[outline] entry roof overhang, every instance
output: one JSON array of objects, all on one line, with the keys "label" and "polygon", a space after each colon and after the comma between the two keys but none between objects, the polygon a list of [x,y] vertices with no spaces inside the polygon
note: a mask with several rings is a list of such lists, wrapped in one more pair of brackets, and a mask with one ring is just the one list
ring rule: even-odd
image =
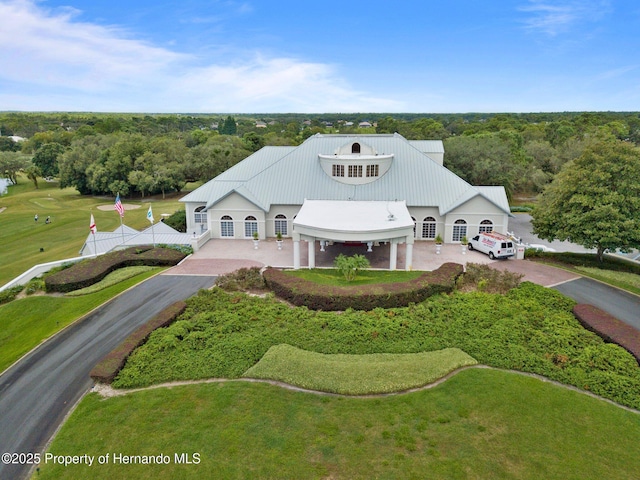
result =
[{"label": "entry roof overhang", "polygon": [[414,222],[406,206],[406,201],[345,201],[323,200],[305,200],[298,214],[293,222],[294,233],[311,236],[315,238],[342,241],[368,241],[385,240],[402,237],[413,237]]}]

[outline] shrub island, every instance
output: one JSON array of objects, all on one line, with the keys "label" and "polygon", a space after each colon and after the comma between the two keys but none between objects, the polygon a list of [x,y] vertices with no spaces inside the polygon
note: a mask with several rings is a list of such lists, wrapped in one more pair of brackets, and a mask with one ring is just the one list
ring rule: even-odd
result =
[{"label": "shrub island", "polygon": [[[576,302],[555,291],[527,282],[522,283],[506,293],[491,293],[493,285],[505,280],[487,279],[476,272],[477,282],[486,291],[461,291],[450,288],[451,293],[438,293],[422,301],[408,302],[405,307],[362,309],[347,308],[340,312],[313,310],[305,306],[291,306],[268,294],[264,297],[251,296],[241,292],[226,292],[219,288],[202,292],[187,300],[187,308],[171,326],[153,331],[145,344],[135,350],[113,382],[115,388],[131,388],[172,381],[212,378],[239,378],[260,361],[272,346],[283,344],[318,354],[414,354],[457,348],[484,365],[536,374],[592,392],[626,406],[640,409],[640,368],[633,355],[617,345],[609,343],[582,326],[571,312]],[[280,282],[304,283],[299,278],[273,269],[266,271],[267,285],[275,274]],[[445,267],[447,281],[453,286],[457,267]]]},{"label": "shrub island", "polygon": [[90,286],[98,282],[111,272],[120,268],[131,266],[174,266],[187,256],[188,252],[181,249],[162,247],[145,246],[143,247],[133,247],[109,253],[93,258],[85,260],[46,277],[45,286],[47,292],[68,292]]}]

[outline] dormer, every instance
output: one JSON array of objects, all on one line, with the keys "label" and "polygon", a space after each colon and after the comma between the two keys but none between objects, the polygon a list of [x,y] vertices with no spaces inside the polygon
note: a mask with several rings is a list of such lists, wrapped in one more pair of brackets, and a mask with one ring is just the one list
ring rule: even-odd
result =
[{"label": "dormer", "polygon": [[371,183],[384,175],[389,170],[395,154],[380,154],[371,146],[358,141],[354,141],[343,145],[332,154],[320,154],[318,155],[321,166],[324,172],[333,179],[342,183],[356,185]]}]

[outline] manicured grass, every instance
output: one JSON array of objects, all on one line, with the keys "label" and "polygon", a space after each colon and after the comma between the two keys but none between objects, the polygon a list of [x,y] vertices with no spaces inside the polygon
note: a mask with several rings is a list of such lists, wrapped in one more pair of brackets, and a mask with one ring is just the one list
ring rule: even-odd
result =
[{"label": "manicured grass", "polygon": [[[112,206],[115,198],[82,196],[73,188],[60,189],[57,182],[46,182],[40,179],[37,191],[29,180],[21,176],[18,184],[8,188],[8,194],[0,197],[0,207],[7,207],[0,215],[0,245],[2,245],[2,264],[0,270],[0,286],[23,273],[34,265],[77,256],[89,232],[90,215],[93,214],[99,231],[112,231],[120,225],[120,216],[112,209],[104,211],[98,209],[99,204]],[[136,229],[142,229],[149,226],[146,216],[149,201],[123,199],[124,203],[142,205],[139,209],[127,211],[124,220],[126,225]],[[157,200],[154,196],[151,200],[155,217],[159,219],[162,213],[171,213],[184,207],[176,197],[165,200]],[[47,216],[51,216],[52,224],[44,224]],[[40,221],[34,222],[34,216],[37,212]]]},{"label": "manicured grass", "polygon": [[285,344],[271,347],[260,361],[244,373],[243,377],[276,380],[307,389],[341,394],[360,395],[398,392],[423,386],[441,378],[460,367],[478,364],[476,360],[462,351],[454,348],[436,351],[410,354],[380,354],[359,355],[337,354],[329,355],[306,351]]},{"label": "manicured grass", "polygon": [[419,271],[392,271],[370,270],[363,270],[359,271],[355,279],[351,281],[347,281],[341,273],[335,269],[300,269],[302,270],[288,271],[285,273],[320,284],[326,285],[345,286],[362,285],[378,283],[387,283],[404,282],[418,277],[425,272]]},{"label": "manicured grass", "polygon": [[576,271],[582,274],[620,288],[627,290],[640,295],[640,275],[634,273],[613,271],[590,267],[574,267]]},{"label": "manicured grass", "polygon": [[0,372],[4,371],[9,366],[44,340],[108,300],[132,286],[156,274],[160,269],[153,269],[94,293],[76,297],[33,296],[13,301],[0,306]]},{"label": "manicured grass", "polygon": [[365,311],[348,310],[340,313],[309,310],[305,307],[291,307],[272,298],[258,298],[239,293],[228,294],[218,289],[201,292],[187,301],[187,309],[172,326],[154,331],[145,344],[133,352],[113,383],[116,388],[132,388],[171,381],[221,377],[237,378],[258,362],[273,345],[286,344],[312,352],[331,354],[417,353],[457,347],[485,365],[534,373],[596,393],[624,405],[640,409],[640,368],[632,355],[617,345],[605,343],[600,337],[582,327],[571,312],[575,303],[558,292],[525,282],[505,295],[477,292],[435,296],[423,302],[402,308]]},{"label": "manicured grass", "polygon": [[145,272],[153,271],[157,272],[162,269],[157,267],[143,266],[135,266],[131,267],[124,267],[108,274],[103,280],[85,288],[72,291],[65,294],[65,296],[70,297],[91,294],[99,291],[138,275]]},{"label": "manicured grass", "polygon": [[640,268],[637,263],[614,256],[605,255],[603,261],[599,262],[594,254],[586,254],[563,252],[532,252],[527,255],[527,259],[560,268],[583,275],[631,292],[640,295],[640,288],[638,278],[640,278]]},{"label": "manicured grass", "polygon": [[[144,391],[104,400],[95,393],[86,396],[58,434],[49,450],[53,455],[110,455],[110,464],[89,466],[41,464],[39,479],[204,479],[319,479],[323,478],[384,479],[427,478],[431,480],[480,479],[518,479],[617,480],[639,478],[640,416],[588,396],[535,379],[501,371],[471,369],[459,373],[434,389],[380,398],[337,398],[290,391],[275,386],[240,382],[193,385]],[[114,465],[113,454],[136,455],[169,455],[169,465]],[[199,453],[200,464],[177,465],[174,455]]]}]

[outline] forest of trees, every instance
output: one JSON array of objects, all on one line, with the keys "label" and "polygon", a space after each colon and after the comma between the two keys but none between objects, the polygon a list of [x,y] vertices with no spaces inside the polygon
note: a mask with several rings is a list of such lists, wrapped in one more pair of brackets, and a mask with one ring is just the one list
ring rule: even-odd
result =
[{"label": "forest of trees", "polygon": [[[595,112],[510,114],[353,114],[177,115],[162,114],[155,115],[76,113],[26,113],[0,112],[0,175],[17,180],[17,172],[22,172],[37,185],[38,177],[58,177],[61,187],[74,187],[83,194],[141,197],[181,190],[189,182],[207,181],[265,145],[297,145],[315,133],[398,133],[409,139],[443,139],[445,146],[445,166],[473,185],[504,185],[509,195],[533,196],[542,191],[566,163],[579,157],[591,146],[608,139],[640,145],[640,114],[623,112]],[[373,128],[357,128],[360,121],[372,122]],[[25,141],[16,142],[9,136],[21,136]]]}]

